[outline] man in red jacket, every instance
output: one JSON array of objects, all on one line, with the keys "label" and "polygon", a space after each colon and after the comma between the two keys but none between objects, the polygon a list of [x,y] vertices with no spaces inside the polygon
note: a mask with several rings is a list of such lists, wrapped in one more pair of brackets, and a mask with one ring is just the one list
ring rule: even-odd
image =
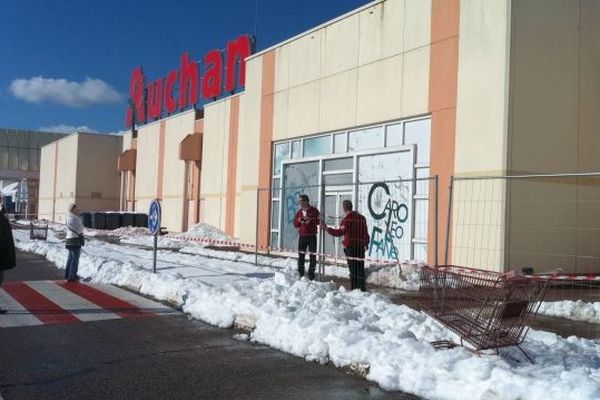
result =
[{"label": "man in red jacket", "polygon": [[299,254],[298,261],[298,270],[300,277],[304,276],[305,255],[307,248],[309,253],[309,265],[308,278],[314,281],[316,262],[317,234],[317,227],[320,217],[319,211],[314,207],[309,204],[309,197],[303,193],[299,198],[299,203],[301,208],[297,211],[293,222],[299,234],[298,243],[298,250]]},{"label": "man in red jacket", "polygon": [[366,292],[366,283],[364,265],[365,251],[369,244],[370,238],[368,233],[366,220],[364,216],[353,210],[352,202],[348,200],[344,200],[342,204],[345,214],[340,226],[338,229],[327,227],[324,221],[322,221],[321,229],[326,229],[329,234],[336,237],[343,236],[342,242],[347,259],[347,263],[349,268],[351,285],[352,290],[359,289]]}]

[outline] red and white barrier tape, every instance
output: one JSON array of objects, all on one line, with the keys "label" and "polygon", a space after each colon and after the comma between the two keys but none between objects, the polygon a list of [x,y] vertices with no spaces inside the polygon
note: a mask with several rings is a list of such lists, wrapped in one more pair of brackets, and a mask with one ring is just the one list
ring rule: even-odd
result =
[{"label": "red and white barrier tape", "polygon": [[[264,246],[255,246],[254,244],[250,244],[234,241],[220,240],[204,238],[200,238],[183,235],[166,235],[168,238],[176,240],[200,242],[228,246],[232,246],[251,249],[256,249],[266,251],[284,253],[303,253],[309,255],[322,256],[332,258],[333,255],[324,253],[314,252],[307,252],[309,251],[302,252],[295,249],[288,249],[276,247]],[[365,261],[377,264],[386,265],[397,265],[401,263],[397,260],[381,259],[365,257],[366,258],[352,257],[345,256],[343,257],[339,257],[349,260],[356,260]]]},{"label": "red and white barrier tape", "polygon": [[[253,244],[242,243],[242,242],[193,237],[194,236],[168,234],[164,236],[174,240],[198,242],[251,249],[280,253],[292,253],[296,254],[301,253],[318,256],[333,258],[333,255],[324,253],[314,252],[300,252],[296,249],[289,249],[267,246],[256,246]],[[584,275],[570,274],[549,274],[545,275],[521,275],[524,277],[534,279],[566,281],[600,281],[600,275],[588,274]],[[443,271],[447,271],[462,274],[487,274],[494,273],[500,276],[504,276],[513,273],[511,272],[503,273],[466,267],[450,266],[440,266],[436,267],[430,267]],[[384,259],[367,257],[363,258],[343,256],[340,259],[364,261],[379,265],[399,265],[404,263],[396,260]],[[121,236],[124,234],[137,237],[150,235],[146,232],[114,233],[110,231],[96,230],[92,230],[103,234],[107,236]]]},{"label": "red and white barrier tape", "polygon": [[567,274],[563,275],[553,274],[546,275],[523,275],[526,277],[534,279],[543,280],[550,280],[571,281],[600,281],[600,275],[586,274],[588,275]]}]

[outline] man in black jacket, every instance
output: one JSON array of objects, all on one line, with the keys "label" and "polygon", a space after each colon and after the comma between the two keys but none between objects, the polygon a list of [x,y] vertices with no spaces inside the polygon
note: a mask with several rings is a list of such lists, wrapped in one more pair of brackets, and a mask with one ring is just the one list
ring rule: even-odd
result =
[{"label": "man in black jacket", "polygon": [[[10,224],[5,214],[5,210],[2,204],[1,197],[0,200],[0,287],[4,279],[4,271],[16,267],[16,260],[14,243]],[[5,313],[5,310],[0,309],[0,314]]]}]

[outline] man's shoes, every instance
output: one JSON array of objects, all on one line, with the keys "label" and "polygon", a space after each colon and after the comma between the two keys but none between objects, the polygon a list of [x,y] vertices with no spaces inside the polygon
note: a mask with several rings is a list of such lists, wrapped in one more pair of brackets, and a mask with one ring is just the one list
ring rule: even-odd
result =
[{"label": "man's shoes", "polygon": [[67,282],[79,282],[80,278],[78,277],[71,279],[67,279]]}]

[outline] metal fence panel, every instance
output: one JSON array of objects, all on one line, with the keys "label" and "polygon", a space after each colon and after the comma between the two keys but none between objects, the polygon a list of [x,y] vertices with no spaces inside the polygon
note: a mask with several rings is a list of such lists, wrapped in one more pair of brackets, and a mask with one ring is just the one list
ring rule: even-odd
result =
[{"label": "metal fence panel", "polygon": [[450,214],[447,222],[446,263],[499,271],[516,270],[527,267],[532,268],[537,272],[558,271],[572,273],[600,273],[600,173],[584,174],[523,175],[513,176],[453,178],[451,187]]}]

